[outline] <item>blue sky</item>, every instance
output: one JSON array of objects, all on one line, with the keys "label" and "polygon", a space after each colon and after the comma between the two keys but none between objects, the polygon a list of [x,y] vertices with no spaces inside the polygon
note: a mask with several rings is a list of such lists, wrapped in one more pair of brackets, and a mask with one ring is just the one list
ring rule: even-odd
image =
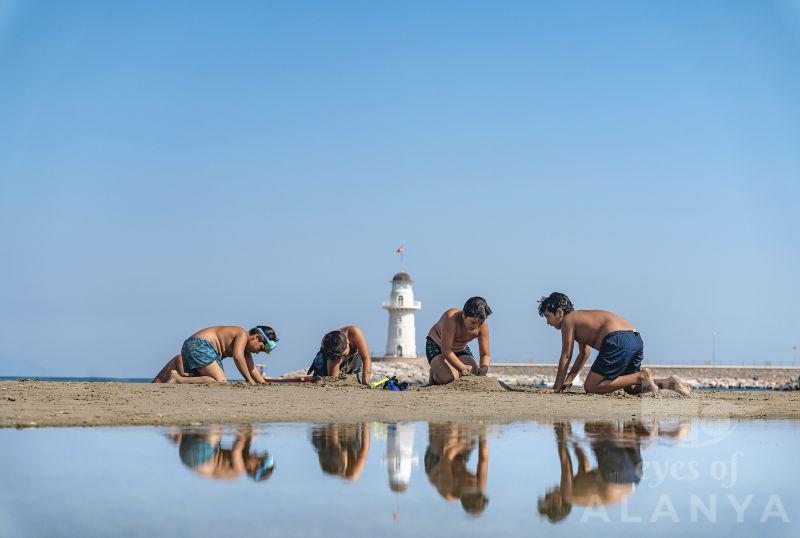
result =
[{"label": "blue sky", "polygon": [[377,352],[385,345],[387,315],[379,308],[398,265],[393,249],[402,243],[423,309],[417,317],[418,347],[441,312],[473,295],[485,296],[496,313],[490,320],[494,361],[556,360],[560,337],[535,314],[536,298],[557,289],[570,295],[578,307],[614,309],[642,331],[648,361],[710,360],[712,331],[717,333],[717,357],[726,360],[788,360],[800,338],[798,221],[800,192],[800,1],[757,2],[238,2],[4,2],[0,7],[0,308],[0,375],[153,375],[192,332],[207,325],[271,323],[282,343],[270,362],[272,373],[307,366],[324,331],[349,323],[361,325]]}]

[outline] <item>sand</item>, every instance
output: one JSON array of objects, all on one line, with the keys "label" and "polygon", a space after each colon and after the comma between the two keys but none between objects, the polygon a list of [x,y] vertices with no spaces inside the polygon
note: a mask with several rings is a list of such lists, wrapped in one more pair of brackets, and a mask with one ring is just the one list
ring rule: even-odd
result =
[{"label": "sand", "polygon": [[747,392],[695,391],[690,398],[681,398],[667,390],[658,398],[617,393],[610,395],[587,395],[579,391],[555,395],[543,389],[505,390],[497,379],[474,377],[450,386],[413,389],[405,393],[364,388],[350,380],[298,385],[281,384],[254,386],[238,383],[206,385],[166,385],[162,384],[13,381],[0,382],[0,427],[135,425],[282,422],[338,422],[424,420],[437,421],[456,420],[498,422],[567,419],[641,418],[652,417],[755,418],[800,418],[800,392]]}]

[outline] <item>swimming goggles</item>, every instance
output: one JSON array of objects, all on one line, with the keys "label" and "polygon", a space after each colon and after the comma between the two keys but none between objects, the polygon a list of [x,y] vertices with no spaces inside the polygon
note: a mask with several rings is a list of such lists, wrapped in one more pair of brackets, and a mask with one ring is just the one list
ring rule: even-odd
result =
[{"label": "swimming goggles", "polygon": [[274,341],[268,338],[264,331],[259,328],[255,328],[258,332],[264,339],[265,344],[265,348],[264,352],[269,354],[276,348],[278,344]]},{"label": "swimming goggles", "polygon": [[254,481],[259,481],[273,469],[274,465],[274,461],[272,456],[268,452],[263,459],[261,464],[259,468],[256,472],[254,476]]}]

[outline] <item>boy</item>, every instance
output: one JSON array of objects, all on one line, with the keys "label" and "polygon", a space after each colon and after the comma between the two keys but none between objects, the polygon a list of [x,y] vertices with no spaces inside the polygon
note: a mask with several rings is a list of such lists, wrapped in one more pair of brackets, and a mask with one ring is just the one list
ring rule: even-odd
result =
[{"label": "boy", "polygon": [[[430,365],[429,384],[447,384],[466,375],[486,375],[490,366],[489,329],[485,319],[493,312],[482,297],[472,297],[465,304],[462,310],[454,308],[447,310],[430,330],[426,339],[426,356]],[[480,368],[476,362],[467,343],[478,337],[480,360]]]},{"label": "boy", "polygon": [[371,356],[365,338],[361,329],[355,326],[345,326],[340,329],[327,333],[323,338],[321,346],[307,372],[319,377],[331,376],[337,377],[341,374],[361,374],[363,384],[369,386],[371,375]]},{"label": "boy", "polygon": [[[650,390],[656,394],[664,388],[673,390],[684,396],[689,396],[689,390],[680,379],[674,376],[661,379],[653,379],[648,369],[640,370],[643,353],[643,343],[640,335],[630,323],[612,312],[599,310],[583,310],[575,311],[569,298],[561,293],[556,292],[539,300],[539,315],[546,318],[547,324],[562,332],[562,349],[553,391],[557,393],[570,386],[587,361],[591,347],[599,352],[584,383],[584,390],[588,393],[609,393],[621,389],[633,395]],[[575,341],[579,346],[579,354],[568,375],[567,370],[570,363]]]},{"label": "boy", "polygon": [[263,377],[253,363],[252,354],[260,352],[271,353],[277,346],[278,339],[274,330],[267,326],[257,326],[248,331],[240,327],[228,326],[217,326],[203,329],[193,335],[184,342],[180,354],[169,361],[152,382],[159,382],[175,384],[192,384],[227,381],[222,364],[222,358],[233,357],[237,368],[248,383],[265,383]]}]

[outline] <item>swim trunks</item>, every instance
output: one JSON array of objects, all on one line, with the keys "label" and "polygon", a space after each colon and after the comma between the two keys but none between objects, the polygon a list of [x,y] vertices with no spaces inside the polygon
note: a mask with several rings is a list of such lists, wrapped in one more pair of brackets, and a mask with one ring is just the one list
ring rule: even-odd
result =
[{"label": "swim trunks", "polygon": [[[428,336],[426,339],[426,356],[429,363],[438,355],[442,354],[442,351],[439,345]],[[454,352],[457,357],[466,356],[474,357],[469,348],[467,345],[463,351]]]},{"label": "swim trunks", "polygon": [[639,448],[618,446],[610,441],[602,441],[591,444],[598,463],[598,468],[603,479],[608,482],[620,484],[638,484],[643,474],[643,465]]},{"label": "swim trunks", "polygon": [[620,376],[639,372],[643,356],[643,342],[639,332],[628,330],[611,332],[604,339],[599,352],[590,370],[612,381]]},{"label": "swim trunks", "polygon": [[202,465],[211,459],[220,446],[214,447],[208,443],[205,436],[197,433],[184,433],[181,439],[179,447],[179,455],[182,462],[189,468],[196,468]]},{"label": "swim trunks", "polygon": [[198,338],[188,338],[183,344],[181,351],[183,366],[185,372],[190,373],[203,366],[207,366],[216,361],[222,369],[222,359],[210,342],[204,339]]},{"label": "swim trunks", "polygon": [[[361,374],[363,367],[363,361],[359,352],[355,352],[344,360],[340,368],[340,376],[350,374]],[[318,377],[324,377],[329,376],[327,364],[327,360],[321,348],[320,348],[306,374],[311,374]]]}]

